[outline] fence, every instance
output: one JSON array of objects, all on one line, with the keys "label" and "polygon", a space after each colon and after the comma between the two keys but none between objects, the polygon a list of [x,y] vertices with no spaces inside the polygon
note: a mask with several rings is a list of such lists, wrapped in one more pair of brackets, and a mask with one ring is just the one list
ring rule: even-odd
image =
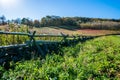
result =
[{"label": "fence", "polygon": [[48,52],[49,54],[54,52],[57,53],[60,49],[60,48],[64,46],[68,46],[78,43],[79,41],[82,42],[86,41],[86,40],[95,38],[96,37],[88,36],[74,36],[64,35],[62,32],[61,35],[46,35],[48,34],[37,35],[35,31],[33,33],[29,32],[30,33],[13,32],[0,32],[0,65],[6,63],[4,64],[8,64],[10,60],[11,61],[15,61],[14,62],[18,61],[22,59],[30,59],[36,56],[42,57],[46,57],[45,56]]}]

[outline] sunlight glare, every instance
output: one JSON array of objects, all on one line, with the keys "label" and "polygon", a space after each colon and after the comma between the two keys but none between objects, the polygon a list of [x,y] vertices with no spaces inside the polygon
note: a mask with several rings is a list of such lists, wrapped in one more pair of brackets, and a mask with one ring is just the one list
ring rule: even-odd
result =
[{"label": "sunlight glare", "polygon": [[14,7],[17,6],[20,0],[0,0],[0,6],[4,8]]}]

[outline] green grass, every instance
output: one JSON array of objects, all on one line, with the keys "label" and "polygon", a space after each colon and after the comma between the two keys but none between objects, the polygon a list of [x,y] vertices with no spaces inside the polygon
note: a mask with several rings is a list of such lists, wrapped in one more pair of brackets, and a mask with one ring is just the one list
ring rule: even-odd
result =
[{"label": "green grass", "polygon": [[120,38],[115,36],[107,36],[109,37],[104,37],[98,38],[92,41],[87,41],[89,42],[84,43],[81,49],[81,51],[78,58],[77,59],[78,63],[82,64],[78,66],[81,66],[81,71],[83,72],[80,72],[79,77],[79,78],[88,79],[86,78],[93,79],[91,78],[95,79],[100,80],[106,79],[104,80],[111,79],[116,79],[120,78]]},{"label": "green grass", "polygon": [[15,63],[11,62],[11,67],[15,66],[14,67],[14,69],[11,69],[7,71],[0,67],[0,75],[1,79],[5,80],[7,79],[14,80],[18,79],[31,80],[53,80],[119,80],[120,78],[120,37],[116,36],[106,36],[108,37],[103,37],[97,38],[93,40],[88,41],[82,44],[80,43],[74,46],[66,47],[64,47],[61,49],[62,53],[58,53],[48,54],[46,57],[46,59],[41,59],[26,61],[22,61]]}]

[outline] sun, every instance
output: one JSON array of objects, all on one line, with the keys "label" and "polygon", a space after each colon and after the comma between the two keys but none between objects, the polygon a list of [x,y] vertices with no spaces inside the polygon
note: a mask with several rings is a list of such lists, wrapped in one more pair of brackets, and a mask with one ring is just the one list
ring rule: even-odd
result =
[{"label": "sun", "polygon": [[11,7],[16,6],[19,2],[19,0],[0,0],[0,6],[8,8]]}]

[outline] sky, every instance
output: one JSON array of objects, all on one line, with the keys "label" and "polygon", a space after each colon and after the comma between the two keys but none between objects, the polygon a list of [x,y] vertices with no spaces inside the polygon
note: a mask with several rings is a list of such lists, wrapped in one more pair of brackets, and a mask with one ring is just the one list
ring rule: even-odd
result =
[{"label": "sky", "polygon": [[41,19],[41,18],[46,16],[47,15],[54,15],[64,17],[77,17],[75,16],[82,17],[99,18],[109,18],[120,19],[120,0],[0,0],[0,16],[3,15],[5,15],[7,19],[13,19],[26,17],[25,18],[37,19]]}]

